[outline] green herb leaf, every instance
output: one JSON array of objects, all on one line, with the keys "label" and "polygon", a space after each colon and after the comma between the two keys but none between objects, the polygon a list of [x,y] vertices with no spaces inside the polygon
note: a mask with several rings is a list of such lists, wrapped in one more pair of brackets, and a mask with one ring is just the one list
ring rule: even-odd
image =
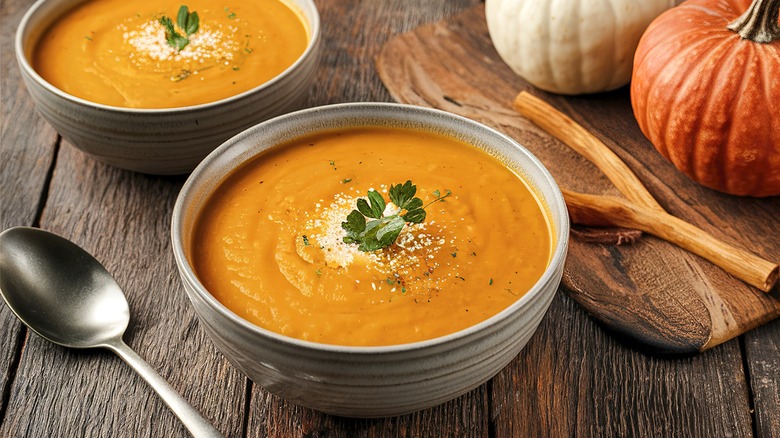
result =
[{"label": "green herb leaf", "polygon": [[417,208],[408,212],[401,216],[406,222],[415,223],[421,223],[425,220],[426,216],[425,210],[421,208]]},{"label": "green herb leaf", "polygon": [[[346,222],[342,222],[342,227],[348,234],[342,239],[346,243],[355,243],[359,245],[358,249],[365,252],[375,251],[392,245],[400,234],[406,223],[422,223],[426,217],[422,199],[414,197],[417,187],[408,180],[405,184],[390,185],[389,195],[391,200],[399,209],[397,213],[385,216],[386,203],[381,194],[374,190],[368,191],[367,198],[359,198],[356,204],[357,208],[348,215]],[[443,198],[436,190],[437,198],[429,203],[428,205],[443,199],[452,193],[448,191]]]},{"label": "green herb leaf", "polygon": [[370,252],[378,250],[391,245],[396,239],[405,225],[405,221],[397,215],[392,215],[375,220],[369,221],[366,226],[362,241],[358,249],[364,252]]},{"label": "green herb leaf", "polygon": [[169,17],[165,16],[160,17],[159,22],[165,29],[165,34],[166,42],[172,47],[178,51],[180,51],[186,47],[190,41],[188,37],[196,32],[199,27],[199,18],[197,12],[190,13],[187,5],[182,5],[177,14],[177,23],[179,27],[186,35],[180,34],[176,29],[173,22]]},{"label": "green herb leaf", "polygon": [[168,33],[173,34],[177,33],[176,32],[174,25],[170,18],[166,16],[162,16],[159,20],[160,24],[165,28],[166,32],[166,38],[168,38]]},{"label": "green herb leaf", "polygon": [[181,29],[186,29],[187,23],[187,19],[189,15],[188,7],[186,5],[182,5],[179,9],[177,16],[177,23]]},{"label": "green herb leaf", "polygon": [[187,36],[194,34],[198,30],[199,26],[199,17],[197,12],[189,13],[188,7],[186,5],[182,5],[179,10],[177,16],[177,23],[181,29],[185,32]]},{"label": "green herb leaf", "polygon": [[[416,187],[409,179],[402,185],[391,185],[389,192],[390,200],[397,206],[402,209],[408,209],[406,203],[411,201],[416,193]],[[420,201],[420,206],[422,206],[422,201]]]},{"label": "green herb leaf", "polygon": [[426,208],[430,205],[436,202],[445,202],[444,199],[450,196],[453,193],[449,190],[446,190],[445,195],[442,196],[439,190],[435,190],[432,192],[436,198],[421,208]]},{"label": "green herb leaf", "polygon": [[377,219],[381,218],[386,207],[386,203],[380,194],[373,190],[368,192],[368,201],[362,198],[357,201],[357,209],[366,217]]},{"label": "green herb leaf", "polygon": [[370,202],[371,212],[373,215],[364,214],[369,217],[376,218],[381,218],[383,214],[386,207],[385,201],[380,193],[374,190],[368,192],[368,198]]},{"label": "green herb leaf", "polygon": [[405,209],[409,211],[420,209],[423,207],[423,201],[419,198],[415,197],[410,200],[406,201],[404,204],[399,206],[400,208]]},{"label": "green herb leaf", "polygon": [[185,30],[188,36],[194,34],[199,28],[199,17],[197,12],[192,12],[188,18],[187,25],[185,28]]},{"label": "green herb leaf", "polygon": [[347,231],[347,235],[342,239],[346,243],[362,243],[362,236],[366,228],[366,221],[364,216],[357,210],[353,210],[347,217],[347,221],[342,223],[342,228]]}]

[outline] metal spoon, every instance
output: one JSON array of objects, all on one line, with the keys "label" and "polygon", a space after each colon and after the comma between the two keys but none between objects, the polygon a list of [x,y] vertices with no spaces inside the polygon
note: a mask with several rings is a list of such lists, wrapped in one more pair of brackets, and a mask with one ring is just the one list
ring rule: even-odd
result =
[{"label": "metal spoon", "polygon": [[146,362],[124,343],[122,336],[129,323],[129,306],[123,292],[113,278],[99,262],[77,245],[57,235],[36,228],[16,227],[0,233],[0,294],[17,317],[37,334],[54,343],[70,348],[106,348],[114,352],[136,371],[160,396],[194,437],[220,437],[223,436],[183,398]]}]

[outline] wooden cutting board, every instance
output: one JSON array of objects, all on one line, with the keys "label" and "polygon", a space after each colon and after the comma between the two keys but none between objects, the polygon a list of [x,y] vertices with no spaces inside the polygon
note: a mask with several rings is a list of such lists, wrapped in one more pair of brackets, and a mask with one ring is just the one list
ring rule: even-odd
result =
[{"label": "wooden cutting board", "polygon": [[[633,118],[628,87],[613,92],[577,97],[563,97],[538,90],[514,74],[502,61],[491,44],[484,16],[484,6],[480,5],[465,12],[398,36],[388,42],[376,59],[377,73],[397,102],[437,108],[478,120],[511,136],[542,160],[562,187],[586,193],[621,195],[596,167],[513,110],[511,101],[523,89],[545,100],[593,133],[621,157],[667,211],[692,223],[733,245],[744,248],[772,261],[780,261],[780,197],[759,199],[733,197],[698,186],[680,173],[659,154],[642,134]],[[596,319],[627,342],[658,352],[687,354],[702,351],[729,340],[780,315],[780,287],[776,287],[768,294],[746,285],[705,260],[657,238],[645,235],[633,244],[617,246],[589,243],[572,235],[563,282],[564,290]]]}]

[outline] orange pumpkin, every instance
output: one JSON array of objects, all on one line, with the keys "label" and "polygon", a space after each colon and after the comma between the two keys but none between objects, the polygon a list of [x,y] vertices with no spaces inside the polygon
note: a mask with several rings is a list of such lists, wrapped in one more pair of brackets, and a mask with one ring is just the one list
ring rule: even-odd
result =
[{"label": "orange pumpkin", "polygon": [[730,194],[760,197],[780,195],[780,25],[778,21],[779,0],[715,0],[689,0],[665,12],[652,22],[640,40],[635,57],[631,87],[631,100],[635,116],[642,131],[660,153],[668,159],[681,171],[700,184]]}]

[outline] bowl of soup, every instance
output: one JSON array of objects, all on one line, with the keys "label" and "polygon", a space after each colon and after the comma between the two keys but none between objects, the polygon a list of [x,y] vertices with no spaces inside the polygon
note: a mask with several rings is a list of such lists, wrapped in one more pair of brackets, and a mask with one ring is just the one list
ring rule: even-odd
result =
[{"label": "bowl of soup", "polygon": [[514,359],[538,327],[560,284],[568,243],[569,220],[561,192],[548,171],[529,151],[504,134],[469,119],[438,110],[396,104],[354,103],[311,108],[271,119],[237,135],[212,152],[189,176],[176,202],[172,218],[172,245],[182,283],[204,330],[223,355],[254,382],[289,401],[330,414],[353,417],[385,417],[409,413],[446,402],[483,384]]},{"label": "bowl of soup", "polygon": [[153,2],[128,2],[121,0],[38,0],[24,15],[16,32],[15,49],[23,80],[38,111],[66,140],[95,159],[117,167],[150,174],[181,174],[190,172],[209,152],[234,135],[261,121],[302,107],[319,58],[320,24],[318,12],[312,0],[271,0],[260,2],[241,0],[161,0]]}]

